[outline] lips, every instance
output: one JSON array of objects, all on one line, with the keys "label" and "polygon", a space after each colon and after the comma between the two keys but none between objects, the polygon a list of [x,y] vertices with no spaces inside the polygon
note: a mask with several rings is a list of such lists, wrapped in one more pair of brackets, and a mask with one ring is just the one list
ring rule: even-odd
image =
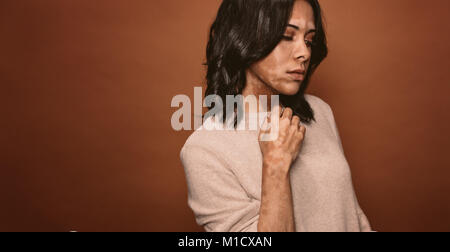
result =
[{"label": "lips", "polygon": [[295,81],[302,81],[304,78],[306,71],[302,69],[299,69],[295,70],[287,72]]}]

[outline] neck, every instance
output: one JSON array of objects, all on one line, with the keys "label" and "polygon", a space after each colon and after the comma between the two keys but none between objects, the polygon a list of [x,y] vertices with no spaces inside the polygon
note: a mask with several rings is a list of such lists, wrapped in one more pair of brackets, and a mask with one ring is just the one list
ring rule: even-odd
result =
[{"label": "neck", "polygon": [[244,90],[241,92],[245,100],[248,96],[252,96],[256,97],[257,103],[259,105],[260,95],[265,95],[267,98],[267,108],[262,108],[261,112],[259,106],[256,106],[256,111],[247,104],[245,106],[245,110],[250,113],[267,112],[271,110],[271,95],[279,95],[279,92],[274,89],[265,83],[257,76],[251,70],[247,70],[246,75],[246,79],[247,81]]}]

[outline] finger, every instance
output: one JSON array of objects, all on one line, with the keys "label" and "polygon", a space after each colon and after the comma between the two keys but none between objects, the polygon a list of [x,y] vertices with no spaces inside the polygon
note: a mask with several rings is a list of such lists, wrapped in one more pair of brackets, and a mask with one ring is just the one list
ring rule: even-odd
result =
[{"label": "finger", "polygon": [[280,110],[279,117],[282,117],[283,114],[285,109],[287,108],[283,106],[280,106],[281,109]]},{"label": "finger", "polygon": [[306,128],[305,125],[301,124],[300,127],[300,131],[304,136],[306,132]]},{"label": "finger", "polygon": [[304,137],[306,133],[306,129],[305,125],[304,125],[300,123],[300,124],[297,131],[296,130],[297,135],[300,135]]},{"label": "finger", "polygon": [[304,125],[301,125],[299,130],[296,132],[296,136],[298,140],[298,141],[303,142],[306,134],[306,129]]},{"label": "finger", "polygon": [[288,130],[288,139],[293,139],[299,131],[298,130],[298,126],[294,125],[295,124],[290,124]]},{"label": "finger", "polygon": [[291,137],[290,146],[291,149],[298,149],[301,145],[303,141],[304,137],[304,136],[298,129],[294,129],[297,127],[293,125],[290,127],[292,128],[291,132],[293,132]]},{"label": "finger", "polygon": [[283,118],[286,118],[290,120],[292,119],[293,112],[291,108],[287,107],[287,109],[286,107],[282,115]]},{"label": "finger", "polygon": [[298,130],[300,126],[300,117],[299,117],[296,115],[294,115],[291,121],[291,124],[296,126],[297,128]]}]

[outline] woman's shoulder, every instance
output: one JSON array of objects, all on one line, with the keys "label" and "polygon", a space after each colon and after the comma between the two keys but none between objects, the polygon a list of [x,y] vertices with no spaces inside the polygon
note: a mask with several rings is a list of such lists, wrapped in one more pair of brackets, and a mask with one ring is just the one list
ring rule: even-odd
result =
[{"label": "woman's shoulder", "polygon": [[225,130],[220,130],[208,129],[205,125],[211,124],[211,118],[207,118],[200,128],[196,129],[187,139],[182,148],[180,152],[180,156],[183,160],[183,156],[191,154],[196,152],[200,152],[207,153],[211,155],[222,153],[238,140],[235,136],[237,135]]},{"label": "woman's shoulder", "polygon": [[309,94],[304,94],[305,98],[311,106],[311,107],[315,108],[324,109],[330,108],[330,105],[325,101],[321,98],[315,95]]},{"label": "woman's shoulder", "polygon": [[331,106],[326,102],[326,101],[319,97],[315,95],[310,94],[306,94],[304,95],[306,100],[310,105],[313,110],[315,115],[320,117],[324,117],[328,119],[326,120],[333,119],[333,114]]}]

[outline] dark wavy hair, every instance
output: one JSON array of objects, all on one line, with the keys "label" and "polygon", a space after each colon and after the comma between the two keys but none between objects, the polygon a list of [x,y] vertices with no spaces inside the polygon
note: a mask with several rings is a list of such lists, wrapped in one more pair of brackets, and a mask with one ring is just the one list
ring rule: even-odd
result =
[{"label": "dark wavy hair", "polygon": [[[215,20],[210,28],[209,39],[206,52],[207,60],[207,73],[206,77],[207,85],[205,96],[216,95],[223,99],[223,120],[226,121],[230,115],[226,115],[226,95],[240,96],[246,84],[246,70],[252,65],[268,56],[281,41],[291,16],[295,0],[223,0]],[[326,57],[328,53],[326,37],[323,24],[321,8],[318,0],[306,0],[312,7],[314,12],[316,31],[315,41],[313,41],[310,66],[298,93],[290,96],[280,94],[280,103],[285,107],[290,107],[303,123],[310,123],[313,119],[315,122],[314,112],[304,96],[311,77],[315,70]],[[234,117],[235,128],[238,121],[242,119]],[[214,107],[215,103],[208,105],[209,111]]]}]

